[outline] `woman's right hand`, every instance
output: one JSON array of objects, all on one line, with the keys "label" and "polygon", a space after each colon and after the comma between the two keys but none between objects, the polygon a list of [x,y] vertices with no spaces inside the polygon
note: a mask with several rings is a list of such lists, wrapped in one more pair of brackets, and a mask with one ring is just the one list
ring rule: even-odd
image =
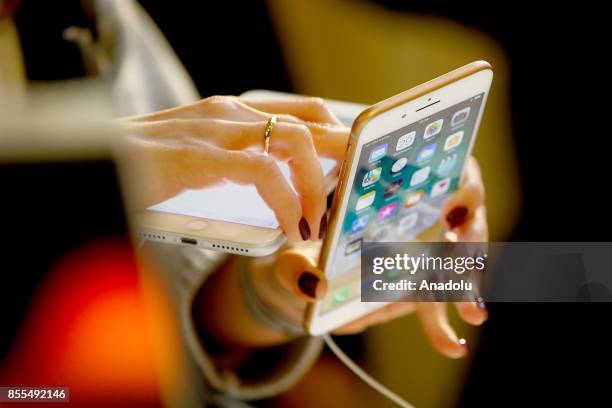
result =
[{"label": "woman's right hand", "polygon": [[[131,157],[137,161],[143,174],[139,179],[137,204],[144,207],[164,201],[187,189],[198,189],[225,182],[255,185],[259,194],[274,212],[284,232],[290,240],[322,239],[327,229],[326,206],[326,192],[323,175],[318,157],[332,158],[339,162],[343,159],[350,131],[328,110],[320,98],[302,98],[263,100],[253,100],[228,96],[213,96],[192,104],[144,115],[122,119],[118,123],[128,135]],[[279,119],[271,131],[269,156],[263,155],[265,127],[273,114]],[[276,161],[286,161],[290,167],[293,189],[281,173]]]}]

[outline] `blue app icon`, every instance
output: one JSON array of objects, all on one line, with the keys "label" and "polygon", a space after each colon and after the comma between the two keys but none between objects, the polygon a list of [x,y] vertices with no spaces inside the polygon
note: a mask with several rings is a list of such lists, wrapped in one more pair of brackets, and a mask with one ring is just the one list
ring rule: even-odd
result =
[{"label": "blue app icon", "polygon": [[440,174],[444,174],[450,172],[455,166],[457,162],[457,154],[452,154],[442,159],[438,167],[438,173]]},{"label": "blue app icon", "polygon": [[349,233],[354,234],[363,230],[367,227],[368,224],[370,219],[370,215],[368,214],[364,214],[354,219],[351,225],[350,231],[351,232]]},{"label": "blue app icon", "polygon": [[372,149],[370,152],[368,161],[371,163],[375,162],[381,159],[386,155],[388,147],[388,144],[383,144]]},{"label": "blue app icon", "polygon": [[422,162],[432,158],[434,155],[436,150],[437,144],[438,143],[435,143],[428,145],[421,148],[418,153],[417,158],[417,162]]}]

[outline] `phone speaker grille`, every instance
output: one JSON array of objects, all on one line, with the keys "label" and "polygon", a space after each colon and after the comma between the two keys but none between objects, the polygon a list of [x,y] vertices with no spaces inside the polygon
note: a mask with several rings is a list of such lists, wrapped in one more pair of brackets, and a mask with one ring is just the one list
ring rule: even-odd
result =
[{"label": "phone speaker grille", "polygon": [[158,240],[165,241],[166,239],[166,237],[161,235],[148,233],[138,232],[137,235],[142,238],[147,239],[154,240]]},{"label": "phone speaker grille", "polygon": [[226,250],[230,250],[236,252],[248,253],[249,251],[248,249],[244,248],[236,247],[232,246],[228,246],[219,244],[212,244],[212,247],[215,248]]}]

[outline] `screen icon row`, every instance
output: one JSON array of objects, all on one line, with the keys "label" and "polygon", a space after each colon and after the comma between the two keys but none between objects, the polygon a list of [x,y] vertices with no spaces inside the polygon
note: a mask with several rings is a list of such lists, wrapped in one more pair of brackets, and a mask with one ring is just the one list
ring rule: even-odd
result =
[{"label": "screen icon row", "polygon": [[[355,208],[358,212],[368,208],[373,204],[376,197],[376,191],[373,190],[360,196],[357,201]],[[445,193],[449,190],[451,183],[451,177],[446,177],[433,184],[430,194],[431,197],[435,197]],[[410,180],[410,188],[424,183],[429,178],[430,172],[430,167],[428,166],[415,171]],[[419,203],[424,197],[424,190],[420,189],[407,195],[405,199],[404,207],[409,208]],[[397,195],[400,191],[403,180],[400,178],[386,187],[383,194],[387,199]]]},{"label": "screen icon row", "polygon": [[[452,153],[442,159],[438,166],[437,172],[441,175],[449,174],[456,166],[458,159],[457,153]],[[368,171],[363,176],[361,184],[362,188],[366,188],[375,184],[380,180],[382,173],[382,167],[378,167]],[[410,183],[410,187],[413,187],[424,182],[428,179],[430,172],[430,166],[425,166],[413,173]],[[385,188],[385,196],[386,198],[398,192],[402,185],[403,179],[399,178],[391,182],[391,184]],[[418,153],[417,162],[421,162],[427,160],[433,156],[437,144],[426,146],[427,150],[423,150],[424,153]],[[404,157],[395,161],[391,168],[391,174],[395,176],[408,164],[408,159]],[[449,138],[449,142],[445,143],[451,148],[461,142],[462,134],[458,134],[457,136],[453,135]]]},{"label": "screen icon row", "polygon": [[[421,147],[417,154],[416,163],[422,163],[434,157],[438,143],[432,143],[425,146]],[[458,131],[447,137],[444,143],[444,151],[450,150],[460,145],[463,139],[464,131]],[[381,159],[387,154],[388,144],[384,144],[371,150],[369,156],[369,163],[375,162]],[[363,188],[376,182],[380,176],[381,168],[379,167],[365,174],[362,184]],[[394,162],[391,169],[394,174],[400,171],[407,165],[408,161],[407,157],[402,157]]]},{"label": "screen icon row", "polygon": [[[424,140],[430,139],[440,133],[443,127],[444,119],[439,119],[428,124],[425,129],[423,136]],[[396,147],[396,151],[401,151],[410,147],[414,143],[416,136],[416,131],[412,131],[398,138]],[[450,124],[451,127],[455,127],[467,121],[468,120],[471,108],[470,107],[466,107],[454,113],[451,119]]]}]

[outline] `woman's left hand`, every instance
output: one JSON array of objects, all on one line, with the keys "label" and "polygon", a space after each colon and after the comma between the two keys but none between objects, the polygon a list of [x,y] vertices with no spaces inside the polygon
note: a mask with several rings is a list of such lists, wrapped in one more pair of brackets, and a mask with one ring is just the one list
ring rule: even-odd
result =
[{"label": "woman's left hand", "polygon": [[[327,290],[327,280],[322,271],[317,267],[320,250],[320,241],[296,244],[275,256],[270,268],[255,268],[258,282],[274,281],[278,284],[265,284],[264,287],[277,287],[274,291],[268,290],[264,296],[267,302],[274,305],[286,315],[298,320],[302,318],[306,304],[323,298]],[[371,326],[388,321],[413,312],[417,313],[424,331],[434,348],[444,355],[453,358],[464,357],[468,351],[467,344],[458,337],[448,320],[447,303],[441,302],[395,302],[348,324],[336,330],[333,334],[352,334],[360,332]],[[484,188],[479,167],[473,156],[468,162],[459,188],[448,200],[442,211],[442,221],[446,228],[445,239],[449,241],[474,242],[485,242],[489,239],[484,198]],[[460,317],[467,323],[477,326],[485,322],[488,316],[484,303],[474,302],[454,302]]]},{"label": "woman's left hand", "polygon": [[[465,341],[460,339],[449,323],[446,302],[396,302],[365,316],[338,329],[335,334],[348,334],[360,332],[372,325],[382,323],[409,313],[416,312],[419,317],[423,329],[434,348],[444,355],[453,358],[464,357],[469,350]],[[484,189],[480,169],[475,158],[471,157],[468,162],[459,188],[448,200],[442,210],[443,222],[446,228],[445,239],[452,242],[488,242],[488,228],[484,198]],[[460,317],[469,324],[476,326],[480,325],[487,320],[488,314],[484,303],[475,302],[455,302],[454,304]]]}]

